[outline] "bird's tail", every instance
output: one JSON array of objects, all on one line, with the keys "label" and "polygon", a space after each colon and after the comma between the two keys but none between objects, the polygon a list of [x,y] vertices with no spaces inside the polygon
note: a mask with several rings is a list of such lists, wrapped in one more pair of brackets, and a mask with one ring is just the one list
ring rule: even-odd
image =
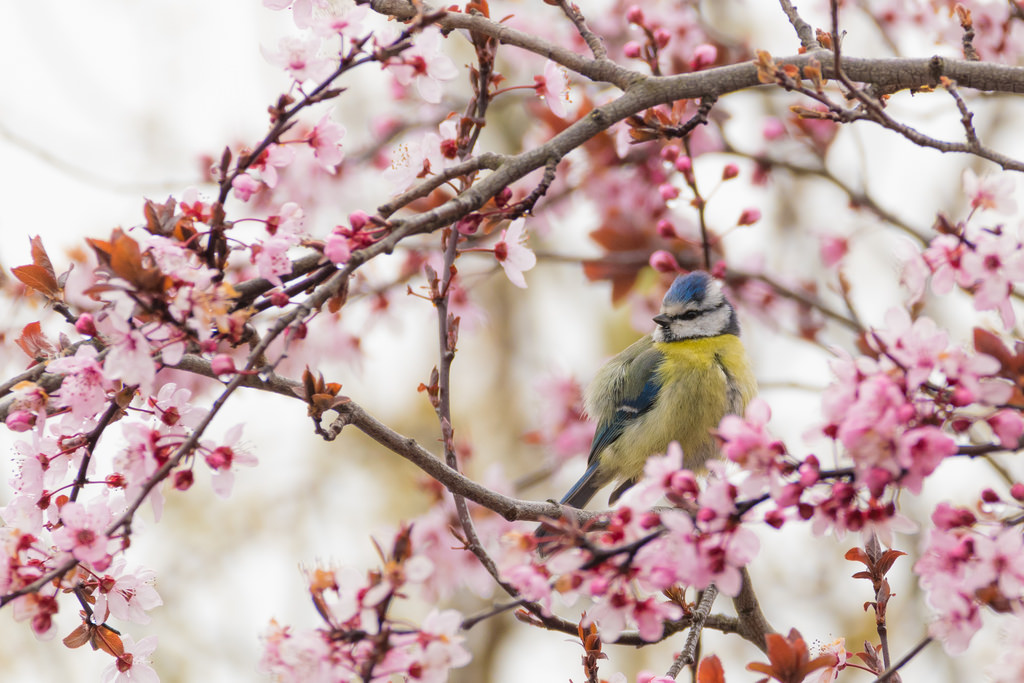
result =
[{"label": "bird's tail", "polygon": [[606,482],[598,480],[598,469],[599,463],[596,459],[581,477],[565,495],[561,500],[560,504],[582,509]]},{"label": "bird's tail", "polygon": [[[559,502],[563,505],[567,505],[575,508],[582,509],[605,483],[597,478],[598,463],[594,462]],[[536,538],[541,539],[552,535],[553,531],[550,527],[542,524],[535,533]]]}]

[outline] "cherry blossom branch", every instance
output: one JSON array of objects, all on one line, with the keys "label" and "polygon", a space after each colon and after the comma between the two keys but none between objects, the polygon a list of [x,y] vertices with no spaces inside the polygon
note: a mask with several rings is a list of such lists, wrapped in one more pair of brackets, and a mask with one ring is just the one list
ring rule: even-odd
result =
[{"label": "cherry blossom branch", "polygon": [[[374,418],[354,402],[349,402],[335,408],[340,413],[327,430],[327,434],[335,436],[347,425],[352,425],[381,445],[407,460],[443,485],[449,490],[493,511],[509,521],[525,520],[537,521],[543,518],[558,518],[561,508],[555,503],[544,503],[511,498],[495,492],[475,482],[447,465],[421,446],[412,438],[403,436]],[[591,519],[599,514],[586,511],[579,511],[581,520]]]},{"label": "cherry blossom branch", "polygon": [[377,208],[378,215],[386,219],[403,207],[418,199],[427,196],[433,191],[449,181],[482,169],[495,170],[507,161],[507,155],[491,152],[485,152],[445,169],[441,172],[428,177],[410,189]]},{"label": "cherry blossom branch", "polygon": [[[895,131],[919,146],[932,148],[942,152],[955,152],[972,154],[996,163],[1004,169],[1024,172],[1024,163],[990,149],[980,144],[975,136],[971,139],[970,128],[967,136],[969,141],[965,143],[944,142],[925,135],[913,128],[898,122],[887,114],[879,102],[854,84],[844,71],[846,63],[841,55],[841,42],[838,38],[839,15],[838,0],[831,0],[832,28],[833,37],[832,44],[833,65],[832,76],[844,85],[848,93],[859,101],[870,119],[886,128]],[[957,81],[956,78],[944,73],[937,73],[938,84],[944,84],[949,81]],[[944,61],[938,57],[932,57],[937,72]],[[977,64],[977,61],[967,60],[963,64]]]},{"label": "cherry blossom branch", "polygon": [[605,59],[607,56],[607,52],[601,39],[593,33],[587,24],[578,6],[565,0],[558,0],[560,8],[572,22],[592,53],[596,59]]},{"label": "cherry blossom branch", "polygon": [[684,666],[693,666],[696,661],[696,655],[701,633],[718,592],[717,587],[711,583],[702,593],[699,603],[692,616],[693,623],[686,639],[684,646],[666,673],[667,678],[675,679],[681,671]]},{"label": "cherry blossom branch", "polygon": [[780,0],[780,4],[783,12],[793,27],[804,49],[809,52],[818,49],[823,48],[816,37],[812,26],[802,19],[798,12],[796,7],[788,0]]},{"label": "cherry blossom branch", "polygon": [[[514,29],[481,15],[450,12],[437,21],[438,25],[447,30],[462,29],[480,33],[495,38],[499,43],[516,46],[547,58],[593,81],[610,83],[624,90],[637,78],[638,74],[604,57],[588,59],[572,51],[535,36]],[[407,0],[358,0],[359,4],[367,4],[378,13],[404,20],[415,16],[417,11],[415,5]]]}]

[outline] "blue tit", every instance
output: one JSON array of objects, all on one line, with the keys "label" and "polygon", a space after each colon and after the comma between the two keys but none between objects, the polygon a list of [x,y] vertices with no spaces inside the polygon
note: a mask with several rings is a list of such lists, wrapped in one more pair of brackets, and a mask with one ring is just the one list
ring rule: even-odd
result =
[{"label": "blue tit", "polygon": [[718,445],[713,434],[725,414],[742,414],[758,388],[750,363],[739,337],[739,326],[735,310],[724,295],[718,282],[705,272],[697,271],[677,277],[663,299],[659,315],[655,316],[656,329],[612,358],[597,374],[584,395],[587,414],[598,422],[585,473],[560,502],[580,509],[602,488],[613,481],[620,482],[609,498],[611,504],[641,477],[648,456],[665,452],[673,440],[681,444],[686,468],[697,469],[717,453]]}]

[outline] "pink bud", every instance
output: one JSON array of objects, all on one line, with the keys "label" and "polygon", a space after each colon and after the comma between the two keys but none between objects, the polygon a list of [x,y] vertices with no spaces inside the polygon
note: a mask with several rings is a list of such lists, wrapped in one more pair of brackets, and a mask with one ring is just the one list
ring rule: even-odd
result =
[{"label": "pink bud", "polygon": [[985,488],[981,493],[981,498],[983,502],[988,503],[996,503],[1000,501],[1000,497],[994,490],[990,488]]},{"label": "pink bud", "polygon": [[670,41],[672,35],[666,29],[660,28],[654,31],[655,42],[660,49],[664,49]]},{"label": "pink bud", "polygon": [[237,372],[233,359],[226,354],[217,354],[211,361],[211,369],[214,374],[219,377],[225,375],[231,375]]},{"label": "pink bud", "polygon": [[690,185],[694,182],[693,167],[693,163],[691,158],[687,156],[680,156],[674,161],[675,168],[681,173]]},{"label": "pink bud", "polygon": [[785,521],[785,515],[783,511],[779,509],[775,509],[767,512],[764,518],[766,523],[770,526],[777,529],[781,528]]},{"label": "pink bud", "polygon": [[1019,501],[1024,500],[1024,484],[1019,482],[1013,484],[1010,489],[1010,494],[1014,499]]},{"label": "pink bud", "polygon": [[953,391],[950,402],[955,406],[962,407],[971,404],[974,400],[973,392],[962,386],[957,386]]},{"label": "pink bud", "polygon": [[672,223],[667,220],[663,219],[657,222],[656,230],[659,236],[665,239],[672,239],[677,237],[677,233]]},{"label": "pink bud", "polygon": [[692,471],[688,470],[679,470],[671,475],[670,486],[673,492],[682,495],[689,495],[696,496],[699,492],[699,487],[697,483],[696,478]]},{"label": "pink bud", "polygon": [[508,204],[512,197],[512,193],[511,188],[505,187],[494,196],[494,202],[497,207],[503,207]]},{"label": "pink bud", "polygon": [[459,233],[465,235],[469,235],[476,232],[483,218],[482,214],[476,213],[472,213],[460,219],[456,224],[456,228]]},{"label": "pink bud", "polygon": [[834,266],[837,263],[845,256],[848,251],[848,243],[845,238],[827,235],[821,237],[820,252],[823,263],[828,267]]},{"label": "pink bud", "polygon": [[677,273],[680,269],[677,261],[672,254],[664,250],[658,250],[651,254],[649,261],[649,265],[658,272],[667,273]]},{"label": "pink bud", "polygon": [[276,289],[270,293],[270,300],[273,305],[277,307],[284,307],[288,305],[290,301],[290,297],[282,290]]},{"label": "pink bud", "polygon": [[626,58],[635,59],[641,56],[642,49],[640,44],[635,41],[628,41],[623,48],[623,53]]},{"label": "pink bud", "polygon": [[9,413],[5,421],[7,428],[14,432],[24,432],[29,430],[36,424],[36,415],[30,411],[24,410],[14,410]]},{"label": "pink bud", "polygon": [[678,197],[680,192],[678,188],[668,183],[666,183],[659,186],[658,190],[663,200],[668,201]]},{"label": "pink bud", "polygon": [[187,490],[194,484],[194,476],[192,470],[189,469],[176,472],[173,478],[173,486],[176,490],[183,491]]},{"label": "pink bud", "polygon": [[723,169],[722,180],[729,180],[738,176],[739,174],[739,169],[736,163],[728,163]]},{"label": "pink bud", "polygon": [[761,219],[761,211],[756,208],[748,208],[743,210],[738,220],[737,225],[744,226],[752,225]]},{"label": "pink bud", "polygon": [[706,44],[701,44],[695,48],[693,57],[690,62],[690,67],[691,71],[698,71],[711,65],[716,61],[718,54],[717,49],[714,45]]},{"label": "pink bud", "polygon": [[819,470],[816,464],[812,467],[807,461],[799,467],[800,480],[800,484],[805,487],[811,486],[817,482],[819,478]]},{"label": "pink bud", "polygon": [[642,24],[644,20],[644,15],[642,9],[636,5],[631,5],[627,10],[626,17],[629,22],[635,24]]},{"label": "pink bud", "polygon": [[95,336],[97,333],[93,316],[89,313],[82,313],[76,321],[75,328],[80,334],[88,336]]},{"label": "pink bud", "polygon": [[349,216],[349,220],[351,227],[354,232],[362,229],[366,225],[369,220],[369,215],[361,210],[353,211]]},{"label": "pink bud", "polygon": [[680,153],[680,148],[674,145],[672,145],[661,148],[660,155],[662,159],[670,163],[674,162]]}]

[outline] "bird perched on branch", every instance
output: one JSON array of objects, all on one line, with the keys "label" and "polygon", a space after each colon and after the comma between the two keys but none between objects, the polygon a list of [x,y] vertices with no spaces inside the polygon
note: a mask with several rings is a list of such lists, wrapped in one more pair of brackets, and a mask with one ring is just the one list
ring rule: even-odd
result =
[{"label": "bird perched on branch", "polygon": [[717,282],[707,272],[697,271],[676,278],[663,300],[660,312],[654,319],[656,329],[615,356],[599,371],[585,394],[586,413],[598,422],[585,473],[560,502],[580,509],[602,488],[613,481],[620,482],[609,498],[611,504],[641,477],[648,456],[666,451],[669,444],[676,440],[682,448],[685,466],[695,470],[718,451],[713,432],[725,414],[742,414],[756,392],[756,381],[741,341],[736,313]]}]

